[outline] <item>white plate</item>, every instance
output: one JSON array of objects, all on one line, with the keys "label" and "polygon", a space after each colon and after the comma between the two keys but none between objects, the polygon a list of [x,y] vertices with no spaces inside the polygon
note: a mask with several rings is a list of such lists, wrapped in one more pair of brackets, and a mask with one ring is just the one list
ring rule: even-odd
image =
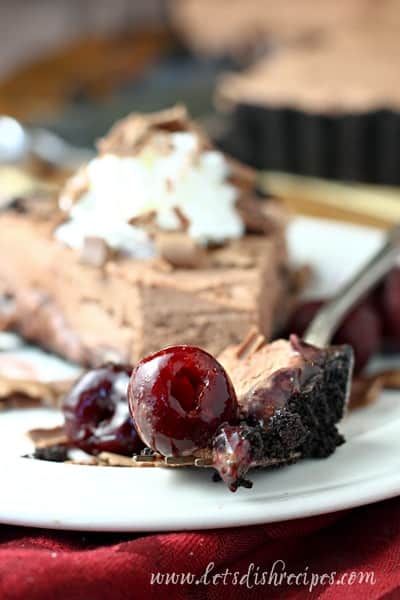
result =
[{"label": "white plate", "polygon": [[[138,469],[91,467],[42,462],[19,458],[31,448],[24,434],[29,427],[58,424],[61,414],[47,409],[4,411],[0,416],[0,466],[1,470],[0,521],[6,523],[68,529],[128,531],[196,529],[248,525],[309,516],[360,505],[400,494],[400,398],[398,393],[387,391],[377,403],[347,416],[340,427],[348,440],[330,459],[304,461],[277,471],[253,472],[254,487],[250,490],[240,489],[233,495],[221,484],[212,483],[209,470],[175,470],[144,468]],[[295,261],[311,261],[316,270],[316,277],[308,294],[319,295],[333,290],[361,264],[380,242],[381,234],[375,230],[310,219],[297,219],[289,230],[290,247]],[[21,371],[31,364],[42,373],[64,376],[71,367],[30,349],[10,349],[5,354],[19,357]],[[12,345],[15,340],[8,338],[7,342]]]}]

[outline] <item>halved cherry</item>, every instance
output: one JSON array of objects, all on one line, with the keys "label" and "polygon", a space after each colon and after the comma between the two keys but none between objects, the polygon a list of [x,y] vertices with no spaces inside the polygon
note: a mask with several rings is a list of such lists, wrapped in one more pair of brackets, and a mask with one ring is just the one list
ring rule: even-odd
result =
[{"label": "halved cherry", "polygon": [[146,445],[165,456],[177,456],[190,455],[196,450],[207,446],[216,430],[222,423],[235,421],[238,417],[238,406],[236,397],[231,381],[222,366],[208,353],[196,347],[183,345],[166,348],[145,358],[134,368],[130,381],[128,393],[130,409],[140,435]]}]

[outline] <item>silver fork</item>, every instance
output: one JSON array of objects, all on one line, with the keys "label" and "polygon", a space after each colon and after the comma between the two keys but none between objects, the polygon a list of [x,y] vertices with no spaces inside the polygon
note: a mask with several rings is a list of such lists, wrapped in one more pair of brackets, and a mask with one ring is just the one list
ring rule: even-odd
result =
[{"label": "silver fork", "polygon": [[324,347],[328,345],[342,320],[354,305],[369,291],[373,288],[394,265],[400,253],[400,224],[389,230],[381,246],[358,272],[338,290],[328,303],[319,310],[305,332],[302,340],[319,347]]}]

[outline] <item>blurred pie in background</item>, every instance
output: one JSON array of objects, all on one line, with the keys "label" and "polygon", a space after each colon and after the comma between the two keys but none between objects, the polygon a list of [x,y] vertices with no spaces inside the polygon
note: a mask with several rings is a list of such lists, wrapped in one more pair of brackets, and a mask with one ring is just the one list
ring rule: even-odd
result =
[{"label": "blurred pie in background", "polygon": [[[282,171],[324,178],[392,185],[398,185],[400,181],[400,93],[396,84],[400,54],[400,3],[389,2],[386,6],[391,9],[387,14],[383,9],[384,3],[366,13],[362,19],[335,29],[312,45],[300,44],[284,48],[257,61],[246,70],[223,76],[218,84],[216,96],[219,108],[228,111],[232,129],[225,142],[227,149],[242,160],[259,168]],[[376,14],[376,21],[371,17]]]},{"label": "blurred pie in background", "polygon": [[236,60],[247,62],[265,53],[267,49],[281,44],[304,41],[323,36],[331,30],[362,18],[375,2],[368,0],[281,0],[277,2],[273,0],[249,0],[245,3],[241,0],[170,0],[170,12],[172,23],[188,45],[197,53],[210,57],[232,57]]}]

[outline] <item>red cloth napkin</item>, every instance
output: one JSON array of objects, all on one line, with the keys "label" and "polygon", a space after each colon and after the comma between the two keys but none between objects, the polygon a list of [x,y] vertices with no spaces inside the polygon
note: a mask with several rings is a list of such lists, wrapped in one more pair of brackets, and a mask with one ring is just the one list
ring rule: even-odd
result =
[{"label": "red cloth napkin", "polygon": [[[193,598],[202,599],[265,598],[342,600],[379,599],[391,600],[400,599],[400,497],[385,502],[335,514],[274,524],[223,530],[136,535],[128,534],[100,534],[27,529],[0,525],[0,600],[126,600],[166,598],[173,599]],[[152,574],[192,574],[200,583],[190,584],[151,582]],[[361,583],[358,578],[352,585],[348,582],[353,571],[359,579],[361,572],[364,578],[374,577]],[[278,576],[283,570],[293,578],[279,583]],[[267,571],[266,581],[262,586],[261,571]],[[301,583],[301,573],[308,575],[307,584]],[[326,578],[316,583],[316,576]],[[332,585],[327,582],[327,576],[332,578]],[[310,587],[312,577],[315,585]],[[295,583],[296,574],[300,583]]]}]

